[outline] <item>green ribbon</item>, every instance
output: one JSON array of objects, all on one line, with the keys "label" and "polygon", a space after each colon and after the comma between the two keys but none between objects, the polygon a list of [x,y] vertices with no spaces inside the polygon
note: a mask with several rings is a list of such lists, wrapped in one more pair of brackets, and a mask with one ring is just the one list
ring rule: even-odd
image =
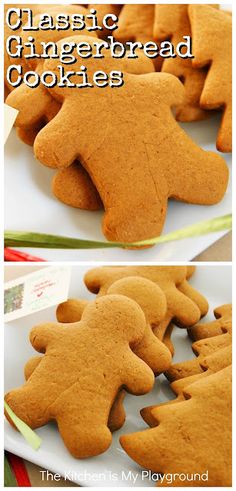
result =
[{"label": "green ribbon", "polygon": [[9,463],[7,459],[6,455],[4,455],[4,487],[18,487],[18,485],[15,477],[13,473]]},{"label": "green ribbon", "polygon": [[195,237],[221,231],[232,229],[232,215],[230,214],[224,216],[200,222],[196,224],[188,226],[184,228],[159,237],[132,243],[123,243],[111,242],[95,241],[59,236],[39,233],[18,231],[5,231],[5,247],[26,247],[37,248],[60,249],[88,249],[111,248],[126,248],[150,246],[163,243]]},{"label": "green ribbon", "polygon": [[25,423],[17,416],[15,414],[6,402],[5,400],[4,402],[4,406],[5,410],[14,424],[18,430],[20,432],[27,442],[34,450],[38,450],[40,446],[42,441],[40,437]]}]

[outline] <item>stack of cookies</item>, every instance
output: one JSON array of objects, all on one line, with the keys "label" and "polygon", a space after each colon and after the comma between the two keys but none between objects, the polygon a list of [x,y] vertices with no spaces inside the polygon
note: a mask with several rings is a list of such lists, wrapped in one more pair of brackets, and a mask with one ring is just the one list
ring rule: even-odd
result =
[{"label": "stack of cookies", "polygon": [[[232,130],[231,115],[231,41],[232,20],[230,14],[219,9],[217,5],[95,5],[100,19],[109,12],[119,16],[118,28],[114,32],[115,39],[120,42],[134,41],[141,42],[170,40],[175,47],[185,36],[192,36],[193,58],[157,58],[153,61],[142,54],[136,59],[125,58],[113,59],[108,52],[103,59],[91,58],[84,60],[78,54],[72,69],[80,71],[82,63],[86,65],[88,76],[100,70],[107,72],[118,69],[124,73],[124,83],[122,87],[87,88],[55,87],[47,88],[41,84],[33,89],[23,83],[15,89],[6,82],[7,95],[6,103],[20,111],[16,120],[17,133],[23,141],[33,146],[35,157],[44,165],[57,170],[52,182],[52,191],[59,200],[73,207],[90,210],[105,209],[102,227],[104,235],[108,240],[125,244],[152,238],[161,234],[165,222],[169,198],[193,204],[212,205],[221,201],[225,194],[228,182],[228,169],[224,159],[217,153],[202,150],[179,125],[178,121],[198,121],[210,115],[213,110],[221,110],[223,115],[216,145],[219,152],[232,152],[231,135]],[[98,34],[77,35],[71,30],[43,30],[33,31],[36,45],[40,49],[41,43],[56,42],[59,54],[64,42],[92,43]],[[58,59],[24,58],[19,62],[40,74],[46,70],[58,76]],[[76,13],[86,15],[94,5],[86,7],[76,5],[53,5],[46,9],[54,20],[59,13]],[[33,24],[36,29],[46,6],[34,5],[33,10]],[[30,34],[20,28],[13,33],[21,36],[24,43]],[[5,56],[5,72],[12,61],[9,56]],[[109,34],[104,28],[98,35],[103,39]],[[5,38],[11,34],[6,26]]]},{"label": "stack of cookies", "polygon": [[[123,402],[126,392],[136,396],[149,393],[153,388],[155,378],[164,372],[177,398],[164,404],[143,408],[140,415],[153,428],[120,437],[121,445],[130,457],[141,466],[162,476],[162,485],[169,485],[165,477],[171,473],[179,476],[173,485],[181,485],[181,475],[208,473],[207,486],[231,486],[231,408],[232,312],[231,305],[224,305],[214,310],[216,321],[199,324],[200,319],[208,313],[208,301],[190,285],[189,280],[194,273],[195,268],[191,266],[125,266],[120,267],[101,267],[89,271],[84,278],[87,288],[98,297],[93,301],[71,299],[58,306],[56,314],[58,323],[47,323],[33,328],[30,333],[30,343],[42,355],[31,358],[25,366],[25,385],[7,393],[5,400],[16,415],[32,428],[37,428],[55,419],[64,444],[75,458],[86,458],[98,455],[106,451],[112,442],[112,433],[122,427],[126,417]],[[193,343],[192,347],[197,358],[175,364],[171,363],[174,347],[171,338],[173,323],[181,329],[187,329]],[[207,484],[196,480],[194,486]],[[7,413],[8,421],[13,424]]]}]

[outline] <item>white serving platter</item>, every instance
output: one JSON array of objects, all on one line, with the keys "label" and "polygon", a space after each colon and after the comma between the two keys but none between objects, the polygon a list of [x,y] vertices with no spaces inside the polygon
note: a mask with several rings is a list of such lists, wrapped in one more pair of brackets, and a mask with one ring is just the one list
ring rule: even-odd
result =
[{"label": "white serving platter", "polygon": [[[147,428],[139,413],[140,409],[148,405],[160,403],[175,398],[164,376],[160,376],[156,383],[154,389],[150,394],[138,397],[127,395],[125,401],[127,419],[123,428],[114,434],[112,446],[106,453],[91,459],[77,460],[70,456],[61,439],[55,425],[49,424],[36,431],[42,439],[41,448],[37,451],[32,450],[20,434],[16,431],[5,420],[5,449],[26,459],[48,470],[66,477],[70,476],[71,480],[83,486],[116,487],[128,486],[133,487],[155,485],[149,479],[142,477],[142,469],[131,460],[122,449],[119,443],[119,435],[132,432]],[[41,322],[55,320],[55,309],[51,308],[36,314],[5,324],[5,390],[7,391],[23,383],[23,368],[26,361],[35,353],[28,340],[28,335],[31,328]],[[231,287],[231,266],[208,266],[200,265],[191,280],[192,285],[205,295],[209,302],[209,313],[202,322],[213,319],[213,309],[225,303],[230,303],[232,298]],[[191,344],[185,330],[175,327],[173,338],[176,353],[174,357],[175,361],[194,358],[191,348]],[[76,266],[72,268],[72,277],[70,291],[70,296],[92,299],[93,295],[87,292],[82,279],[84,274],[88,268]],[[26,268],[22,269],[6,265],[6,269],[10,268],[21,271],[17,275],[26,274]]]},{"label": "white serving platter", "polygon": [[[15,130],[13,128],[5,147],[5,230],[18,230],[45,233],[92,240],[105,240],[101,230],[101,224],[103,212],[91,212],[75,209],[67,206],[58,201],[51,193],[51,181],[55,171],[44,166],[34,159],[32,148],[26,145],[17,138]],[[188,261],[192,259],[225,234],[227,232],[218,232],[209,235],[157,245],[151,249],[139,250],[108,249],[86,250],[58,250],[25,248],[21,250],[50,261],[114,261],[118,262],[127,261],[149,262],[160,261]],[[191,205],[169,200],[168,212],[163,234],[169,233],[195,223],[231,213],[232,208],[231,195],[231,177],[225,197],[219,204],[212,206]],[[216,151],[215,143],[221,117],[220,115],[215,115],[204,121],[182,124],[183,129],[205,150]],[[231,170],[231,154],[221,154],[225,159]]]}]

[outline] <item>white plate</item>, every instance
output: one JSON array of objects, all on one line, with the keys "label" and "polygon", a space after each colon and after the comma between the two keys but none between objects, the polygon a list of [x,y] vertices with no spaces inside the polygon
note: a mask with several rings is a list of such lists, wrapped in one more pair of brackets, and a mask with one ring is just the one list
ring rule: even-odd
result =
[{"label": "white plate", "polygon": [[[51,193],[51,180],[55,172],[37,162],[34,158],[32,149],[20,141],[13,130],[6,144],[5,153],[5,230],[13,230],[30,231],[95,240],[105,240],[101,230],[101,221],[103,212],[89,212],[71,208],[59,202]],[[99,249],[95,250],[73,250],[21,249],[48,260],[93,261],[95,257],[97,261],[140,261],[144,262],[159,261],[189,261],[225,234],[227,232],[220,232],[196,238],[162,244],[146,250]],[[195,223],[231,213],[232,206],[231,199],[231,179],[227,191],[223,200],[218,205],[210,206],[191,205],[173,201],[169,202],[167,218],[163,232],[165,234]],[[220,122],[220,114],[207,120],[200,122],[182,124],[182,126],[199,145],[206,150],[216,151],[215,146],[216,137]],[[231,154],[221,154],[231,167]]]},{"label": "white plate", "polygon": [[[125,401],[127,419],[123,428],[114,434],[112,446],[106,453],[97,457],[80,461],[72,458],[64,446],[55,426],[50,424],[36,431],[43,440],[41,448],[37,451],[32,450],[20,434],[16,431],[5,421],[5,449],[45,468],[63,475],[69,471],[73,481],[85,486],[153,486],[152,481],[141,478],[141,470],[125,453],[119,445],[119,435],[147,428],[138,412],[141,408],[149,405],[164,402],[174,397],[163,375],[156,383],[151,394],[139,397],[127,395]],[[23,383],[23,368],[25,363],[34,352],[28,341],[28,334],[33,325],[46,321],[52,321],[56,318],[53,308],[5,325],[5,387],[6,391]],[[213,319],[212,309],[222,304],[231,302],[231,266],[207,266],[200,265],[191,281],[192,285],[205,295],[210,305],[209,314],[204,320]],[[173,338],[176,350],[175,361],[193,358],[190,341],[184,329],[175,328]],[[82,278],[87,268],[73,267],[70,295],[92,298],[83,285]],[[122,471],[127,475],[130,470],[137,479],[136,482],[122,480]],[[93,479],[88,477],[88,474],[94,475]]]}]

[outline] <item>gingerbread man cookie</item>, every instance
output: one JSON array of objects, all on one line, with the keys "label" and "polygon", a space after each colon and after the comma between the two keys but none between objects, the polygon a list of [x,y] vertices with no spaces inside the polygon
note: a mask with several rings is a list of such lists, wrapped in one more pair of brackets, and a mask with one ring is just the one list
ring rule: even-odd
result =
[{"label": "gingerbread man cookie", "polygon": [[[169,107],[181,102],[184,96],[184,89],[180,81],[172,75],[156,73],[136,76],[124,72],[124,84],[115,90],[108,87],[102,89],[95,86],[91,89],[66,88],[54,87],[49,90],[63,105],[55,118],[38,133],[34,145],[35,156],[45,165],[56,168],[68,167],[78,157],[92,179],[102,200],[105,210],[103,225],[103,232],[108,240],[131,243],[160,235],[165,221],[168,198],[172,197],[178,200],[198,204],[214,204],[221,200],[226,190],[228,181],[228,169],[224,161],[219,155],[204,151],[195,144],[177,124]],[[86,65],[88,76],[92,76],[100,68],[108,74],[116,67],[113,59],[107,56],[103,59],[88,58]],[[58,75],[57,63],[52,59],[45,62],[44,67]],[[90,42],[91,38],[79,36],[67,38],[74,42],[85,41]],[[127,185],[132,181],[132,193],[128,193]],[[94,138],[88,142],[88,134],[94,131]],[[78,115],[78,109],[83,116],[83,125]],[[81,60],[74,64],[74,69],[79,68]],[[87,110],[93,106],[93,115]],[[116,164],[110,166],[111,157]],[[118,115],[126,114],[125,118]]]},{"label": "gingerbread man cookie", "polygon": [[81,322],[65,326],[56,324],[44,324],[33,329],[30,334],[30,339],[34,348],[45,355],[26,383],[21,387],[11,391],[6,395],[5,399],[15,414],[28,424],[31,428],[37,428],[52,420],[56,420],[62,437],[67,448],[76,458],[85,458],[102,453],[110,446],[112,437],[107,425],[111,407],[120,388],[124,386],[132,393],[143,394],[151,390],[154,380],[153,372],[145,363],[132,352],[132,346],[142,339],[146,324],[144,315],[140,307],[133,301],[121,295],[110,295],[99,299],[87,306],[83,313]]},{"label": "gingerbread man cookie", "polygon": [[[153,371],[156,376],[169,368],[171,361],[171,355],[167,347],[153,334],[153,330],[163,318],[166,312],[166,301],[164,293],[156,284],[151,281],[141,277],[128,277],[119,280],[112,284],[107,293],[114,294],[124,295],[138,303],[144,312],[147,321],[146,328],[142,340],[133,347],[135,354],[145,361]],[[80,320],[84,309],[89,303],[85,301],[71,299],[59,305],[57,309],[57,320],[61,322],[76,322]],[[125,417],[125,412],[123,407],[124,391],[120,391],[113,405],[109,418],[109,428],[114,431],[120,428],[120,425],[124,423]],[[34,359],[30,359],[25,368],[25,372],[27,379],[41,360],[41,357],[34,357]]]}]

